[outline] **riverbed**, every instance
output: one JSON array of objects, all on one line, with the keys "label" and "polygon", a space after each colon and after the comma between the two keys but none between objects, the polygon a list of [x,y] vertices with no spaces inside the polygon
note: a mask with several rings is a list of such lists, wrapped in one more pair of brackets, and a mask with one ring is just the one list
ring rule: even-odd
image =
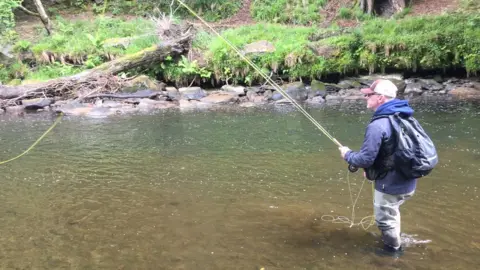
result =
[{"label": "riverbed", "polygon": [[[209,111],[164,111],[148,115],[122,115],[105,118],[64,117],[58,126],[28,154],[19,159],[2,166],[0,197],[0,269],[262,269],[411,269],[476,269],[480,262],[479,174],[480,152],[480,105],[473,103],[450,103],[413,103],[417,118],[436,144],[440,159],[439,165],[429,176],[420,180],[415,196],[402,206],[402,231],[415,241],[430,240],[428,244],[413,244],[407,247],[404,256],[397,260],[376,256],[371,249],[379,244],[375,225],[366,231],[359,227],[322,221],[322,215],[352,216],[347,180],[351,182],[354,195],[361,192],[356,209],[356,222],[372,213],[372,197],[369,182],[360,190],[363,179],[361,173],[349,174],[336,146],[318,131],[304,116],[288,105],[259,108],[240,108]],[[361,146],[365,127],[371,115],[361,104],[308,108],[309,113],[343,144],[355,150]],[[56,119],[56,115],[47,112],[14,116],[0,115],[1,141],[0,159],[4,160],[17,155],[29,147]]]}]

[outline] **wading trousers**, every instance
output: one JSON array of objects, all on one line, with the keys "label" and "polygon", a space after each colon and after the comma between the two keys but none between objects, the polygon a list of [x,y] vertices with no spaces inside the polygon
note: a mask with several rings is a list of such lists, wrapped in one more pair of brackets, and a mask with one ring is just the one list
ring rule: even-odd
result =
[{"label": "wading trousers", "polygon": [[382,234],[382,240],[385,245],[391,248],[395,249],[399,249],[401,246],[401,236],[400,238],[401,228],[400,207],[404,202],[412,197],[415,191],[407,194],[392,195],[380,192],[375,189],[374,202],[374,211],[376,223]]}]

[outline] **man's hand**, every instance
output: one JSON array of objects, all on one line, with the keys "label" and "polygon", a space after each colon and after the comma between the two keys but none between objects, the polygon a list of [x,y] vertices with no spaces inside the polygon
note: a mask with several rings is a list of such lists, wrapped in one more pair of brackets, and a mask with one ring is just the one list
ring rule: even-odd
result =
[{"label": "man's hand", "polygon": [[345,146],[341,146],[343,147],[339,147],[340,153],[341,153],[341,157],[344,159],[347,152],[351,150],[347,147]]}]

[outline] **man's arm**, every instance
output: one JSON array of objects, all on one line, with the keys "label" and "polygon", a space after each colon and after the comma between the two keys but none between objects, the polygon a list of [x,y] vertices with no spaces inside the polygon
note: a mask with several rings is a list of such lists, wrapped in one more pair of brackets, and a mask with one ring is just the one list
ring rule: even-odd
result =
[{"label": "man's arm", "polygon": [[384,133],[380,125],[372,123],[367,126],[367,127],[363,144],[359,152],[349,151],[346,153],[344,158],[347,163],[356,167],[363,168],[368,168],[372,166],[377,156],[381,146]]}]

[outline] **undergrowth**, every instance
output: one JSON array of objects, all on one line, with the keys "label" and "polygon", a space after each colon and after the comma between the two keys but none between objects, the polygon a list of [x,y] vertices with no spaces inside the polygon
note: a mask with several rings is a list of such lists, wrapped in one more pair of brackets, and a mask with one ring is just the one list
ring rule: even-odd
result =
[{"label": "undergrowth", "polygon": [[327,0],[255,0],[251,6],[251,15],[255,20],[260,21],[274,23],[285,23],[303,25],[310,25],[321,21],[320,9],[327,3]]},{"label": "undergrowth", "polygon": [[[480,14],[457,13],[431,17],[408,17],[401,19],[385,19],[379,18],[366,20],[358,27],[347,31],[337,28],[319,29],[315,27],[299,26],[295,27],[278,24],[257,24],[223,31],[222,35],[241,50],[244,55],[261,68],[264,73],[291,80],[310,77],[320,79],[324,75],[335,73],[348,74],[362,71],[375,72],[383,72],[387,69],[408,70],[415,71],[432,69],[465,68],[470,76],[480,72]],[[57,33],[51,38],[46,38],[33,45],[25,41],[18,42],[15,47],[18,52],[32,51],[37,55],[43,51],[50,51],[58,55],[88,55],[87,59],[77,65],[61,63],[38,65],[33,70],[24,63],[18,63],[7,72],[0,67],[0,81],[9,81],[4,78],[10,79],[21,78],[41,80],[72,74],[81,70],[92,67],[108,60],[104,57],[109,54],[121,55],[138,51],[159,41],[147,35],[152,32],[150,22],[143,20],[126,22],[113,19],[99,19],[93,23],[79,22],[71,24],[60,21]],[[183,85],[189,85],[194,82],[213,80],[220,82],[250,84],[263,81],[256,71],[243,60],[219,38],[206,32],[199,32],[193,44],[193,56],[186,58],[170,59],[144,72],[168,82],[179,82]],[[276,51],[261,53],[246,53],[245,45],[262,40],[271,43]],[[105,47],[105,42],[114,38],[122,41],[125,37],[145,36],[132,41],[124,47],[120,46]]]},{"label": "undergrowth", "polygon": [[[302,77],[320,78],[323,74],[340,73],[355,73],[360,71],[383,72],[388,68],[417,71],[423,69],[465,68],[470,75],[476,74],[480,69],[480,15],[451,14],[433,17],[413,17],[397,20],[376,19],[365,21],[363,25],[352,31],[312,42],[308,40],[309,36],[328,31],[324,29],[318,30],[313,27],[296,27],[268,24],[249,26],[225,31],[223,35],[239,48],[243,48],[246,44],[260,40],[271,42],[275,47],[275,52],[246,55],[268,74],[273,73],[291,79]],[[208,47],[210,48],[207,54],[208,66],[213,72],[216,79],[225,81],[229,79],[235,81],[249,83],[259,78],[256,72],[219,39],[214,39]]]}]

